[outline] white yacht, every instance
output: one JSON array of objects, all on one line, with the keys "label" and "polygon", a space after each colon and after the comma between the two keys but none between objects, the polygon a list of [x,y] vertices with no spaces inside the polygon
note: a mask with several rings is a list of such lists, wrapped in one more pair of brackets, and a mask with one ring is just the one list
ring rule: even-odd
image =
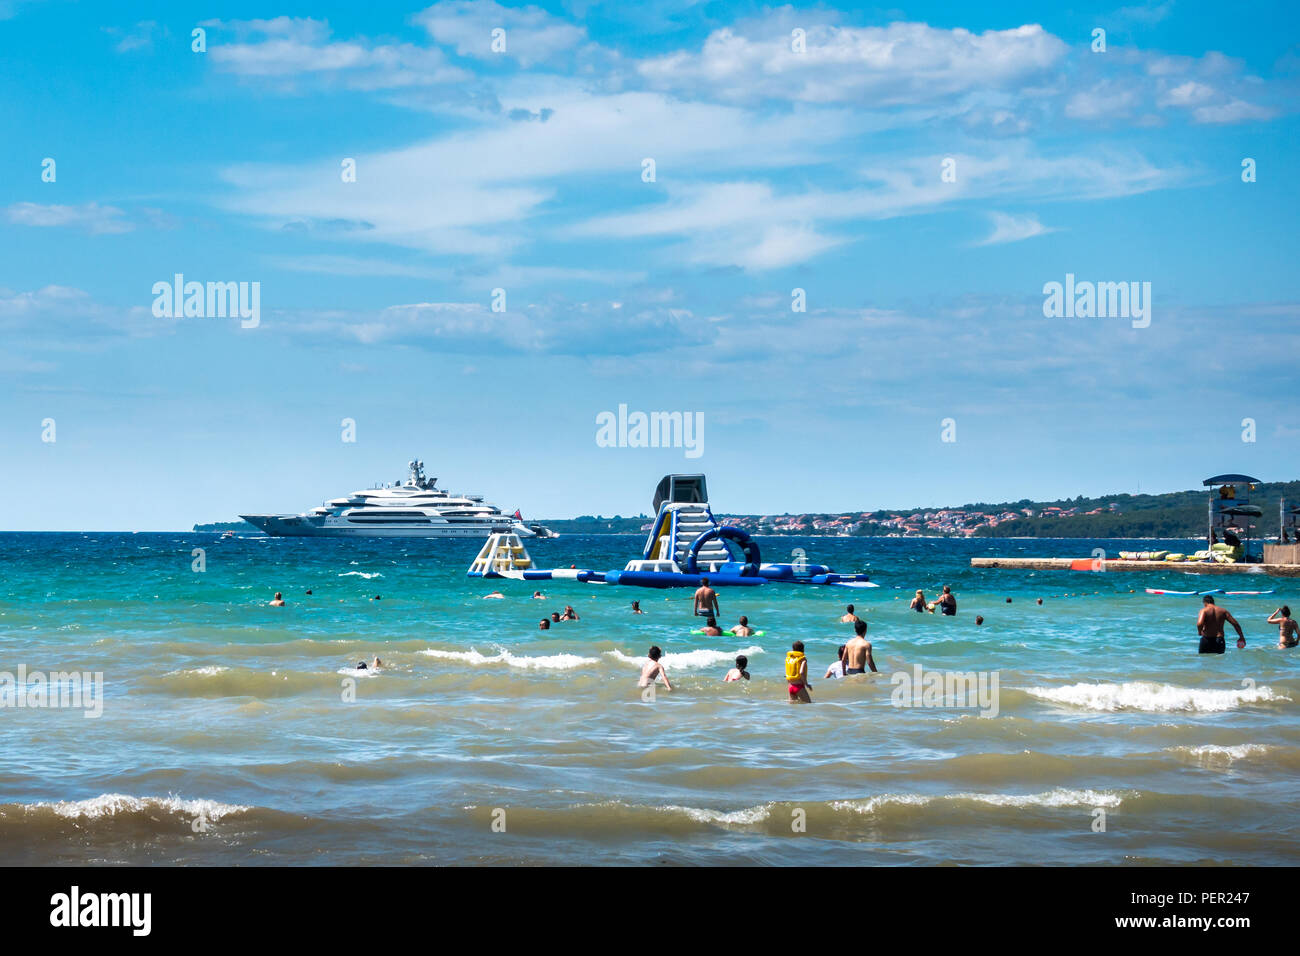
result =
[{"label": "white yacht", "polygon": [[494,533],[513,533],[523,537],[550,537],[553,533],[539,524],[526,525],[518,511],[511,517],[478,495],[455,495],[436,487],[436,479],[426,478],[422,461],[411,461],[409,478],[395,484],[355,492],[348,496],[333,499],[306,513],[294,515],[243,515],[239,516],[272,536],[331,536],[458,537],[485,538]]}]

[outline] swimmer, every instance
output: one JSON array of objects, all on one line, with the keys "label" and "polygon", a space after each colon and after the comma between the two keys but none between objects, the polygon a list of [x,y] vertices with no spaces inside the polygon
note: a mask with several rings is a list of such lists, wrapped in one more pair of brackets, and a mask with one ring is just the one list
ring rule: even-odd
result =
[{"label": "swimmer", "polygon": [[539,623],[539,630],[549,630],[551,622],[548,618],[542,618]]},{"label": "swimmer", "polygon": [[498,591],[493,592],[483,596],[483,599],[504,599],[504,594]]},{"label": "swimmer", "polygon": [[534,591],[532,595],[532,599],[544,599],[544,596],[542,592],[538,590],[539,591]]},{"label": "swimmer", "polygon": [[638,685],[643,688],[651,685],[658,679],[662,679],[665,689],[670,692],[672,688],[667,677],[666,671],[660,661],[663,651],[657,646],[651,646],[648,652],[646,663],[643,665]]},{"label": "swimmer", "polygon": [[636,614],[641,614],[646,613],[639,607],[639,601],[635,600],[631,604],[631,613]]},{"label": "swimmer", "polygon": [[576,621],[580,619],[571,605],[566,605],[564,612],[559,619],[569,621]]},{"label": "swimmer", "polygon": [[1267,623],[1279,624],[1279,648],[1292,648],[1300,644],[1300,628],[1295,620],[1291,618],[1291,612],[1288,606],[1281,606],[1267,619]]},{"label": "swimmer", "polygon": [[842,623],[855,623],[860,620],[855,613],[854,605],[850,604],[846,606],[846,613],[840,617],[839,622]]},{"label": "swimmer", "polygon": [[372,599],[372,600],[377,601],[381,600],[381,595],[375,595]]},{"label": "swimmer", "polygon": [[313,590],[309,589],[305,591],[305,594],[309,596],[313,594]]},{"label": "swimmer", "polygon": [[722,631],[718,626],[715,618],[711,616],[707,619],[705,627],[701,631],[706,636],[722,636]]},{"label": "swimmer", "polygon": [[948,585],[944,585],[942,589],[942,593],[939,599],[935,603],[936,607],[941,614],[945,616],[954,616],[957,612],[957,602]]},{"label": "swimmer", "polygon": [[925,599],[923,590],[917,589],[913,598],[909,605],[909,609],[924,614],[928,607],[927,603]]},{"label": "swimmer", "polygon": [[1037,599],[1037,603],[1040,607],[1044,603],[1042,598],[1041,597]]},{"label": "swimmer", "polygon": [[372,669],[377,670],[381,668],[382,664],[381,660],[376,656],[375,656],[372,662],[371,667]]},{"label": "swimmer", "polygon": [[749,627],[747,617],[743,615],[739,619],[738,624],[731,629],[729,633],[733,636],[740,637],[748,637],[753,635],[753,629]]},{"label": "swimmer", "polygon": [[706,577],[701,579],[701,586],[694,593],[694,608],[693,612],[695,616],[716,617],[720,615],[720,610],[716,592],[709,586],[709,579]]},{"label": "swimmer", "polygon": [[1007,604],[1013,603],[1012,599],[1011,597],[1007,597],[1005,603],[1009,603]]},{"label": "swimmer", "polygon": [[273,600],[269,602],[269,606],[278,607],[286,606],[282,596],[282,592],[275,592]]},{"label": "swimmer", "polygon": [[795,641],[792,645],[792,650],[788,652],[785,661],[785,674],[788,685],[788,695],[791,702],[798,701],[806,703],[811,702],[808,686],[808,663],[804,651],[804,645],[802,641]]},{"label": "swimmer", "polygon": [[724,678],[724,682],[730,682],[744,680],[750,680],[750,675],[747,669],[748,662],[747,657],[743,655],[738,655],[735,660],[735,667],[729,670]]},{"label": "swimmer", "polygon": [[844,661],[844,672],[846,676],[865,673],[868,666],[871,672],[876,673],[877,669],[872,656],[872,644],[865,639],[868,627],[867,622],[859,621],[854,624],[855,635],[845,647]]},{"label": "swimmer", "polygon": [[1203,599],[1203,607],[1198,617],[1197,628],[1200,639],[1198,653],[1225,654],[1224,623],[1230,623],[1239,635],[1237,646],[1240,650],[1245,647],[1245,640],[1243,631],[1236,619],[1225,609],[1217,607],[1212,596],[1206,595]]},{"label": "swimmer", "polygon": [[981,626],[984,622],[984,618],[977,614],[975,621],[976,626]]},{"label": "swimmer", "polygon": [[357,663],[356,670],[367,670],[367,665],[364,660]]},{"label": "swimmer", "polygon": [[558,623],[562,620],[559,612],[552,612],[550,618],[553,623]]},{"label": "swimmer", "polygon": [[825,679],[839,679],[844,677],[844,657],[846,650],[846,645],[841,645],[838,649],[838,657],[837,661],[829,666],[825,675]]}]

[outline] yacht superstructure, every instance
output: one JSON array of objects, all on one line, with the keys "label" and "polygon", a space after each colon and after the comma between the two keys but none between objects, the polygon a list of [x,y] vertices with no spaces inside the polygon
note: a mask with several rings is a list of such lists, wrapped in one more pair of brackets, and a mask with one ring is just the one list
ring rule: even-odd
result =
[{"label": "yacht superstructure", "polygon": [[513,533],[523,537],[551,536],[551,532],[540,525],[526,525],[518,512],[509,516],[479,495],[456,495],[436,487],[437,478],[426,478],[422,461],[414,460],[408,463],[411,474],[403,481],[328,500],[321,506],[298,515],[240,515],[244,519],[272,536],[329,536],[460,537],[485,538],[494,533]]}]

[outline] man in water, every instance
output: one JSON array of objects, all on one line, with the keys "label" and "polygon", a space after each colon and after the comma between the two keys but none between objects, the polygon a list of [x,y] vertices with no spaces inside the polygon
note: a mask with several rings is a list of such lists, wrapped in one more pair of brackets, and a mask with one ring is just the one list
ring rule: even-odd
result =
[{"label": "man in water", "polygon": [[562,620],[559,612],[551,612],[551,621],[554,623],[558,623]]},{"label": "man in water", "polygon": [[955,616],[957,612],[957,603],[955,597],[951,594],[950,586],[944,585],[942,589],[942,593],[935,605],[937,610],[942,614],[946,616]]},{"label": "man in water", "polygon": [[551,621],[547,618],[542,618],[539,623],[539,630],[549,630]]},{"label": "man in water", "polygon": [[1267,619],[1267,623],[1279,624],[1279,648],[1292,648],[1300,644],[1300,628],[1295,620],[1291,618],[1291,612],[1288,606],[1281,606]]},{"label": "man in water", "polygon": [[694,616],[716,617],[720,615],[720,609],[716,593],[709,585],[709,578],[701,578],[701,585],[694,594]]},{"label": "man in water", "polygon": [[560,619],[566,621],[576,621],[580,619],[571,605],[566,605],[563,615],[561,615]]},{"label": "man in water", "polygon": [[638,685],[643,688],[651,685],[657,678],[661,679],[667,692],[672,690],[666,672],[660,661],[663,651],[657,646],[651,646],[648,652],[648,658],[642,669]]},{"label": "man in water", "polygon": [[544,599],[544,594],[539,590],[533,591],[532,599]]},{"label": "man in water", "polygon": [[825,675],[825,679],[839,679],[845,677],[844,666],[844,657],[846,649],[846,645],[841,645],[838,649],[838,660],[829,666]]},{"label": "man in water", "polygon": [[810,704],[811,700],[808,688],[808,663],[804,651],[804,645],[802,641],[795,641],[792,645],[792,650],[787,653],[785,664],[785,674],[788,684],[788,695],[791,702],[798,701]]},{"label": "man in water", "polygon": [[716,637],[722,635],[722,631],[718,626],[715,618],[711,616],[707,619],[705,627],[701,630],[703,635]]},{"label": "man in water", "polygon": [[864,674],[868,666],[873,674],[877,669],[872,656],[872,644],[865,639],[868,627],[866,622],[858,620],[854,625],[855,635],[845,646],[843,661],[845,675]]},{"label": "man in water", "polygon": [[1237,648],[1245,648],[1245,640],[1243,631],[1236,619],[1225,609],[1217,607],[1212,596],[1206,594],[1203,598],[1203,607],[1197,622],[1197,629],[1200,636],[1199,653],[1225,653],[1224,625],[1225,621],[1233,626],[1239,637]]},{"label": "man in water", "polygon": [[743,637],[749,637],[754,634],[754,630],[749,627],[747,617],[743,615],[739,619],[738,624],[733,627],[730,632],[732,636]]},{"label": "man in water", "polygon": [[856,615],[854,605],[850,604],[846,606],[846,612],[839,620],[840,623],[856,623],[860,620]]},{"label": "man in water", "polygon": [[282,592],[275,592],[273,600],[269,602],[269,606],[278,607],[286,606],[282,596]]},{"label": "man in water", "polygon": [[736,657],[735,662],[735,667],[729,670],[724,678],[724,682],[730,682],[750,679],[750,675],[747,669],[748,661],[746,656],[742,655]]}]

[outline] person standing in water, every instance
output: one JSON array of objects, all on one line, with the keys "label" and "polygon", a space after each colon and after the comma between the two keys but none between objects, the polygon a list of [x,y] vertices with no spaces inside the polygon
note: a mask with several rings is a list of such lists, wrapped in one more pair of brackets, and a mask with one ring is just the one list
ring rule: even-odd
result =
[{"label": "person standing in water", "polygon": [[729,670],[724,678],[724,682],[731,682],[743,680],[750,680],[750,675],[747,669],[748,662],[747,657],[743,655],[738,655],[735,660],[735,667]]},{"label": "person standing in water", "polygon": [[694,616],[716,617],[720,616],[720,610],[716,592],[709,586],[709,579],[706,577],[701,579],[701,585],[694,594]]},{"label": "person standing in water", "polygon": [[860,620],[855,613],[854,605],[850,604],[846,606],[846,613],[839,618],[840,623],[855,623]]},{"label": "person standing in water", "polygon": [[1292,648],[1300,644],[1300,628],[1295,620],[1291,618],[1291,612],[1288,606],[1281,606],[1266,621],[1270,623],[1279,625],[1279,648]]},{"label": "person standing in water", "polygon": [[1207,595],[1203,597],[1203,607],[1197,622],[1197,629],[1200,636],[1199,653],[1211,653],[1220,654],[1225,653],[1224,622],[1231,623],[1239,637],[1236,647],[1240,649],[1245,647],[1245,640],[1243,631],[1236,619],[1225,609],[1217,607],[1212,596]]},{"label": "person standing in water", "polygon": [[275,592],[273,600],[269,602],[269,606],[278,607],[284,607],[285,603],[282,597],[282,592]]},{"label": "person standing in water", "polygon": [[666,690],[671,692],[672,688],[660,659],[663,651],[657,646],[651,646],[648,652],[647,659],[642,668],[638,686],[644,688],[654,683],[657,679],[661,679]]},{"label": "person standing in water", "polygon": [[948,585],[944,585],[942,589],[942,594],[936,602],[935,607],[942,615],[949,616],[955,616],[957,612],[957,602]]},{"label": "person standing in water", "polygon": [[843,659],[845,675],[864,674],[868,666],[873,673],[877,672],[872,653],[872,644],[865,639],[868,627],[866,621],[859,621],[854,624],[855,635],[846,646]]},{"label": "person standing in water", "polygon": [[808,663],[804,650],[804,645],[802,641],[795,641],[792,646],[792,650],[788,652],[785,661],[785,674],[788,685],[788,694],[791,702],[798,701],[810,704],[811,700],[808,688]]},{"label": "person standing in water", "polygon": [[909,609],[923,614],[927,609],[927,603],[925,599],[923,590],[917,589],[914,597],[909,605]]},{"label": "person standing in water", "polygon": [[841,645],[838,649],[838,660],[829,666],[825,675],[825,679],[839,679],[845,677],[844,668],[844,657],[846,650],[846,645]]}]

